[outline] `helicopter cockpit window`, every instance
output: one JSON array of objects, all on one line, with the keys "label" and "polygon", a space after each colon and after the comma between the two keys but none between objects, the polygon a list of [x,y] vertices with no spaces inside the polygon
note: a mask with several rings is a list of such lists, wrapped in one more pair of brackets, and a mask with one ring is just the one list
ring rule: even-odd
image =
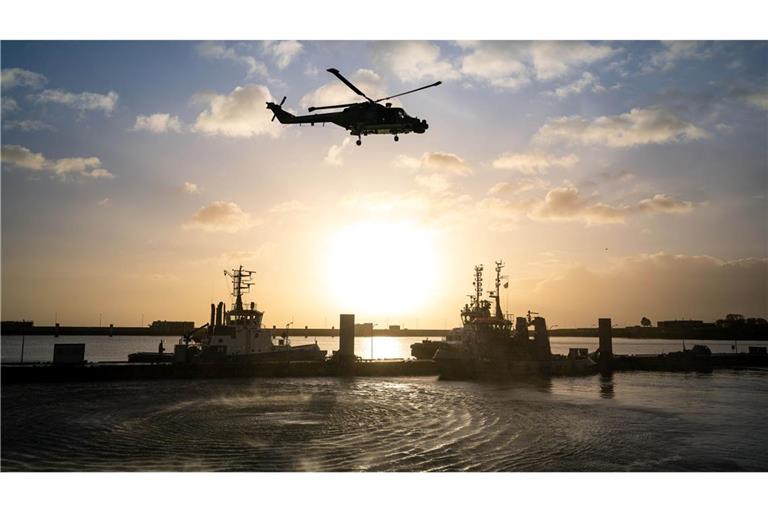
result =
[{"label": "helicopter cockpit window", "polygon": [[397,117],[400,119],[404,119],[405,117],[404,111],[401,109],[399,109],[395,112],[397,112]]}]

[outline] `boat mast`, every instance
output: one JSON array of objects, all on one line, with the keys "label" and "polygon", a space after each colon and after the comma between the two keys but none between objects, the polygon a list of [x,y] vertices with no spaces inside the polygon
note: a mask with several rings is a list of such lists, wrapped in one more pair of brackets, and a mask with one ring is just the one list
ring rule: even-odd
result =
[{"label": "boat mast", "polygon": [[230,277],[233,283],[233,288],[232,295],[235,299],[234,306],[234,313],[238,315],[242,314],[243,310],[242,295],[248,292],[253,284],[252,281],[252,275],[255,271],[244,270],[241,264],[238,269],[234,269],[230,272],[225,269],[224,274]]},{"label": "boat mast", "polygon": [[496,273],[495,284],[495,295],[493,292],[491,295],[495,300],[495,312],[496,318],[504,318],[500,303],[500,289],[502,277],[501,275],[501,271],[504,267],[503,261],[500,260],[495,262],[495,269]]},{"label": "boat mast", "polygon": [[476,266],[475,267],[475,278],[473,282],[475,289],[474,306],[479,309],[481,306],[482,289],[483,273],[483,265],[481,264]]}]

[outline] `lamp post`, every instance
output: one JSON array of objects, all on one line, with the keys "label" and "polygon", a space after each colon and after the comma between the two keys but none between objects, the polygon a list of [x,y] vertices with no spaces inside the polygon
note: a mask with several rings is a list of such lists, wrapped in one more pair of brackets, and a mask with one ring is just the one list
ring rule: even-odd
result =
[{"label": "lamp post", "polygon": [[373,359],[373,337],[374,339],[373,331],[377,324],[372,324],[371,336],[370,341],[371,346],[370,351],[370,355],[372,361]]},{"label": "lamp post", "polygon": [[24,331],[25,325],[25,321],[23,318],[22,323],[22,339],[21,352],[20,363],[24,364],[23,363],[24,361],[24,357],[25,337]]}]

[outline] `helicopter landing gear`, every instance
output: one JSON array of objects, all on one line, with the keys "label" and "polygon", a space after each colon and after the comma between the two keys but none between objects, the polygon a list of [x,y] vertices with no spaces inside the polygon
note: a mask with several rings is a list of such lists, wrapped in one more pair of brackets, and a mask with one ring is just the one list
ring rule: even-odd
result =
[{"label": "helicopter landing gear", "polygon": [[394,141],[397,142],[399,141],[399,139],[398,135],[395,135],[394,137]]},{"label": "helicopter landing gear", "polygon": [[356,145],[359,146],[361,146],[362,143],[361,138],[358,134],[358,140],[356,141]]}]

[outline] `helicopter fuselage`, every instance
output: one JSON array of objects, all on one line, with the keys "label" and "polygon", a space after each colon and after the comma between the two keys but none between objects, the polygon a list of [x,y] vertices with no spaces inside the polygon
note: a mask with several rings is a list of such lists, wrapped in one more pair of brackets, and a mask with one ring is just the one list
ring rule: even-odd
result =
[{"label": "helicopter fuselage", "polygon": [[391,134],[424,133],[428,128],[427,122],[408,115],[402,108],[382,105],[372,103],[362,102],[335,112],[297,116],[284,111],[280,106],[273,103],[268,103],[268,108],[273,111],[280,122],[284,124],[303,124],[330,123],[335,124],[349,131],[351,135],[357,136],[372,134]]}]

